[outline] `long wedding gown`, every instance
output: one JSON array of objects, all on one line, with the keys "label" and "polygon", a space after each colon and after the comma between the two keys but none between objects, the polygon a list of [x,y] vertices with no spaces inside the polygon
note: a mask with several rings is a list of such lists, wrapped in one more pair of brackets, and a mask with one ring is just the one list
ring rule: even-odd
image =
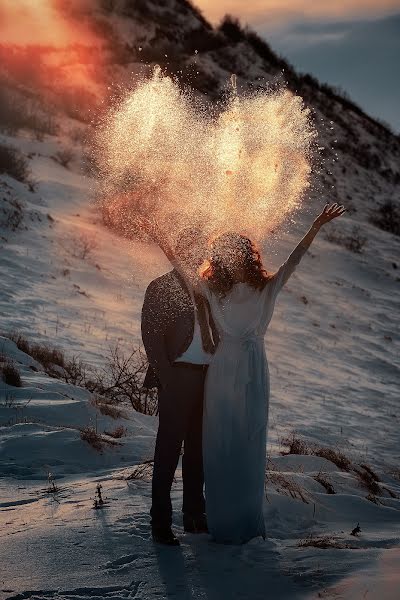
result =
[{"label": "long wedding gown", "polygon": [[201,284],[202,291],[209,301],[212,315],[219,333],[220,341],[207,372],[205,387],[203,426],[203,451],[207,521],[209,530],[216,542],[238,544],[247,542],[254,537],[266,535],[263,508],[265,496],[266,449],[270,386],[269,370],[264,344],[264,336],[272,316],[277,295],[299,263],[306,250],[304,246],[298,245],[260,292],[245,283],[236,283],[224,299],[219,299],[203,280]]}]

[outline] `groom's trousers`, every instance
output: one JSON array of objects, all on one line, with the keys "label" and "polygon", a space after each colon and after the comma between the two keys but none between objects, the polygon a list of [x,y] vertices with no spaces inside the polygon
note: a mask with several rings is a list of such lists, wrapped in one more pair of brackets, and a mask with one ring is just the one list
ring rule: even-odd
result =
[{"label": "groom's trousers", "polygon": [[171,526],[172,520],[171,488],[183,443],[184,447],[184,453],[182,459],[183,503],[182,512],[191,516],[197,516],[205,513],[205,501],[203,491],[204,479],[202,449],[202,428],[204,385],[207,366],[203,365],[194,365],[176,362],[172,367],[172,376],[166,389],[160,389],[158,398],[159,406],[159,424],[155,447],[154,464],[152,483],[152,506],[150,512],[152,526],[158,528]]}]

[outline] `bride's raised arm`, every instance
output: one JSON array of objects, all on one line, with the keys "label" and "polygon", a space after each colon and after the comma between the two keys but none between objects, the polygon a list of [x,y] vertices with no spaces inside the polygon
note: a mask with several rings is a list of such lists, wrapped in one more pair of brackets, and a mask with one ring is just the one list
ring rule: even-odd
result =
[{"label": "bride's raised arm", "polygon": [[323,211],[316,218],[308,231],[291,253],[284,263],[280,266],[278,270],[273,276],[275,293],[278,293],[279,291],[288,280],[292,274],[307,250],[310,246],[321,227],[325,224],[333,219],[342,215],[346,210],[343,205],[333,204],[330,207],[328,203],[324,206]]}]

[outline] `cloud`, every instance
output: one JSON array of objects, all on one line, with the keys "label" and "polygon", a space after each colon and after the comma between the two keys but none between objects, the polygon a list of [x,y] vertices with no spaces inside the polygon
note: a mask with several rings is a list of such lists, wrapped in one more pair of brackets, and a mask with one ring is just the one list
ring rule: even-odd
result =
[{"label": "cloud", "polygon": [[377,17],[395,13],[399,8],[399,0],[382,0],[378,3],[374,0],[335,0],[335,2],[309,2],[309,0],[249,0],[245,2],[241,0],[196,0],[195,4],[202,10],[205,16],[213,22],[217,22],[227,13],[238,17],[244,22],[257,27],[283,27],[291,23],[306,20],[352,20],[359,18]]},{"label": "cloud", "polygon": [[285,32],[284,37],[287,45],[295,47],[316,46],[314,45],[329,43],[341,43],[349,33],[349,29],[342,29],[336,32],[324,31],[315,31],[306,33],[292,30],[292,31]]},{"label": "cloud", "polygon": [[344,88],[356,102],[360,104],[366,111],[391,123],[396,130],[400,130],[400,116],[398,108],[400,104],[400,71],[398,60],[400,53],[400,14],[385,18],[366,21],[344,21],[333,23],[303,23],[295,25],[283,33],[269,33],[261,31],[275,49],[288,58],[291,63],[299,70],[312,73],[322,81]]}]

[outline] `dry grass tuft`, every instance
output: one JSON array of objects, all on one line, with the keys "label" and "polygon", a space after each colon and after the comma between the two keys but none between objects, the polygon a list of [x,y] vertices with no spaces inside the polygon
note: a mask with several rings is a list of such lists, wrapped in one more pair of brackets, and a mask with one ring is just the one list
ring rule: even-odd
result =
[{"label": "dry grass tuft", "polygon": [[113,430],[109,432],[108,431],[104,431],[104,434],[110,436],[110,437],[118,439],[126,435],[127,434],[127,430],[126,428],[122,426],[118,426]]},{"label": "dry grass tuft", "polygon": [[[80,430],[80,436],[82,440],[88,443],[96,450],[102,453],[103,449],[105,445],[114,446],[119,445],[121,447],[122,443],[115,440],[111,440],[107,437],[103,437],[103,435],[97,432],[96,428],[92,426],[87,426]],[[105,436],[116,437],[122,437],[120,436],[113,436],[108,433],[104,432]]]},{"label": "dry grass tuft", "polygon": [[29,183],[31,182],[29,169],[27,159],[18,148],[4,144],[0,144],[0,174],[4,173],[23,183]]},{"label": "dry grass tuft", "polygon": [[329,480],[329,477],[327,473],[320,471],[319,472],[319,473],[313,477],[315,480],[323,486],[328,494],[334,494],[336,493],[332,484]]},{"label": "dry grass tuft", "polygon": [[102,452],[104,444],[104,440],[103,440],[101,435],[96,432],[95,428],[91,427],[92,426],[88,426],[80,430],[80,436],[83,441],[85,441],[97,451]]},{"label": "dry grass tuft", "polygon": [[276,471],[269,471],[266,475],[266,480],[271,482],[274,486],[277,492],[281,493],[294,499],[299,499],[308,504],[311,499],[309,495],[299,484],[294,481],[289,477],[285,476],[282,472]]},{"label": "dry grass tuft", "polygon": [[22,387],[22,383],[20,374],[16,366],[11,361],[7,361],[0,365],[0,373],[3,381],[8,385],[15,387]]},{"label": "dry grass tuft", "polygon": [[144,480],[146,481],[151,480],[153,469],[154,460],[148,460],[140,464],[136,465],[131,473],[125,477],[125,480]]},{"label": "dry grass tuft", "polygon": [[371,466],[365,463],[360,463],[360,467],[364,468],[370,475],[375,481],[379,482],[380,480],[380,479],[376,473],[372,470]]},{"label": "dry grass tuft", "polygon": [[300,539],[297,545],[300,547],[314,547],[324,549],[328,549],[332,548],[343,549],[354,548],[356,547],[335,537],[331,535],[320,536],[316,536],[311,533],[306,538]]},{"label": "dry grass tuft", "polygon": [[400,236],[400,209],[394,200],[389,199],[371,213],[369,219],[371,223],[383,230],[390,232],[395,235]]},{"label": "dry grass tuft", "polygon": [[370,493],[365,497],[368,501],[372,502],[377,505],[381,505],[384,504],[380,501],[381,500],[374,495],[375,494]]},{"label": "dry grass tuft", "polygon": [[357,476],[361,485],[368,490],[370,494],[377,495],[381,495],[381,488],[374,477],[369,470],[364,469],[366,468],[360,468],[354,465],[353,469]]},{"label": "dry grass tuft", "polygon": [[345,247],[347,249],[355,253],[362,253],[364,247],[368,241],[367,237],[361,234],[361,229],[358,225],[354,225],[350,233],[346,234],[341,232],[333,227],[327,231],[324,232],[325,239],[330,242],[332,242]]},{"label": "dry grass tuft", "polygon": [[325,447],[316,447],[314,451],[315,455],[326,459],[332,462],[341,469],[346,471],[350,471],[352,463],[350,459],[346,457],[343,453],[337,450],[331,448]]},{"label": "dry grass tuft", "polygon": [[352,461],[340,451],[332,448],[317,445],[317,444],[303,440],[297,436],[296,432],[294,431],[291,436],[282,438],[282,444],[289,446],[289,450],[286,452],[281,452],[282,455],[292,454],[305,455],[315,455],[326,459],[333,463],[341,469],[346,471],[350,471],[352,467]]},{"label": "dry grass tuft", "polygon": [[296,436],[296,432],[292,432],[291,437],[286,437],[281,440],[283,444],[289,446],[288,452],[282,452],[282,454],[308,455],[312,453],[311,448],[309,443]]},{"label": "dry grass tuft", "polygon": [[125,413],[121,410],[111,404],[103,403],[105,404],[99,404],[98,407],[101,414],[105,416],[109,416],[114,419],[123,418],[125,417]]},{"label": "dry grass tuft", "polygon": [[60,349],[54,347],[49,344],[39,343],[30,344],[28,340],[21,334],[16,332],[3,333],[2,334],[13,341],[19,349],[41,363],[47,372],[54,365],[64,368],[66,362],[64,354]]},{"label": "dry grass tuft", "polygon": [[119,408],[113,403],[107,402],[107,398],[101,396],[97,394],[93,394],[92,398],[91,398],[90,402],[93,406],[99,410],[102,415],[112,417],[110,418],[117,419],[122,418],[126,419],[128,418],[125,412]]},{"label": "dry grass tuft", "polygon": [[[282,443],[287,445],[290,449],[286,452],[280,452],[284,455],[292,454],[311,455],[319,456],[328,460],[344,471],[349,472],[353,472],[356,476],[361,486],[365,488],[370,494],[365,497],[369,500],[376,503],[376,496],[382,496],[382,491],[386,490],[392,498],[396,498],[399,496],[385,486],[379,484],[380,479],[371,466],[365,463],[355,464],[342,452],[336,449],[321,446],[301,439],[297,436],[294,430],[291,436],[282,439]],[[326,475],[320,472],[313,478],[324,486],[329,494],[335,493],[333,486],[328,480]],[[400,481],[400,470],[397,476]],[[396,473],[392,474],[396,479]]]}]

